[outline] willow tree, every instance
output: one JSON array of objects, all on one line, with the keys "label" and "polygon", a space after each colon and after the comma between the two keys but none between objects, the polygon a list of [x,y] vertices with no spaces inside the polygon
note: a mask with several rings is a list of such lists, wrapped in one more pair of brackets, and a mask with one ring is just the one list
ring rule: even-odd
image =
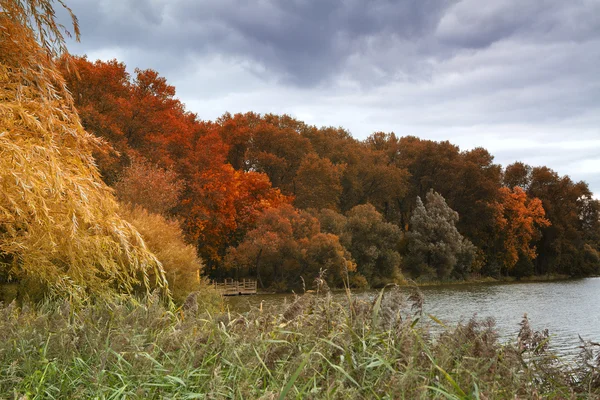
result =
[{"label": "willow tree", "polygon": [[[158,260],[147,250],[143,241],[135,229],[118,215],[118,206],[111,191],[101,180],[91,152],[98,143],[96,139],[84,131],[64,81],[54,62],[66,49],[63,34],[65,28],[55,22],[52,0],[0,0],[0,280],[36,279],[55,292],[76,295],[86,293],[107,294],[114,290],[131,291],[138,287],[149,288],[154,285],[166,288],[164,272]],[[77,21],[73,15],[74,33],[79,36]],[[149,276],[157,277],[151,284]]]}]

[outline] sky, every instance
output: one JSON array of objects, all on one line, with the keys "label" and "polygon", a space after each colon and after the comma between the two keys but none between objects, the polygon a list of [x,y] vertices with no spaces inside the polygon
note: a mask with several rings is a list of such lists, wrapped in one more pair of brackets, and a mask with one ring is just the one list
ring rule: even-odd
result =
[{"label": "sky", "polygon": [[362,139],[377,131],[394,132],[399,136],[412,135],[434,140],[448,140],[466,150],[479,146],[488,149],[500,164],[507,165],[515,161],[548,166],[560,174],[587,181],[598,198],[600,194],[600,1],[594,0],[142,0],[68,0],[68,4],[80,20],[81,42],[69,41],[70,52],[95,59],[124,61],[131,72],[136,68],[153,68],[177,88],[177,97],[202,119],[212,120],[227,112],[286,113],[311,125],[345,127],[355,138]]}]

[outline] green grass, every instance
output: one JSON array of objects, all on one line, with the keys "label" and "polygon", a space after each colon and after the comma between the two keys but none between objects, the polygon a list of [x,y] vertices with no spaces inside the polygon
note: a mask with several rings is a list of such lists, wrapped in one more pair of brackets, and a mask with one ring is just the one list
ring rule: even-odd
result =
[{"label": "green grass", "polygon": [[600,362],[596,345],[588,344],[577,361],[567,364],[548,351],[548,334],[534,332],[525,319],[521,332],[512,344],[500,344],[491,321],[470,321],[434,336],[426,329],[421,312],[421,295],[395,288],[382,294],[372,303],[359,300],[349,294],[345,301],[336,302],[328,295],[305,295],[288,305],[272,310],[254,310],[243,315],[224,312],[210,314],[190,300],[184,309],[167,309],[153,296],[142,303],[131,300],[74,306],[66,302],[48,302],[34,307],[26,304],[21,308],[14,303],[0,308],[0,398],[70,398],[132,399],[161,398],[194,399],[349,399],[463,399],[600,398]]}]

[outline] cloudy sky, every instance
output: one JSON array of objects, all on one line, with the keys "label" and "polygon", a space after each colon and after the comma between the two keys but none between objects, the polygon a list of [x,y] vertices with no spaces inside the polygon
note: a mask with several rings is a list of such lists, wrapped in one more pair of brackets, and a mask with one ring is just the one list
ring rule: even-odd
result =
[{"label": "cloudy sky", "polygon": [[178,97],[202,119],[213,119],[227,112],[287,113],[310,124],[343,126],[361,140],[377,130],[438,140],[449,140],[465,149],[484,146],[504,165],[519,160],[535,165],[546,165],[577,180],[586,180],[598,197],[600,191],[600,0],[150,0],[67,0],[81,22],[82,42],[70,44],[71,53],[88,55],[92,59],[117,59],[126,63],[132,72],[135,67],[155,69],[177,88]]}]

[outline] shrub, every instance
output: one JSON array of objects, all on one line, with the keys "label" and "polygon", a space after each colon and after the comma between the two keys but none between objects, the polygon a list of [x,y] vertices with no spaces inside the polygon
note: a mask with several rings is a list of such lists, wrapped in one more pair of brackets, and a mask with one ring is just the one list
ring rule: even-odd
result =
[{"label": "shrub", "polygon": [[[196,252],[195,247],[185,242],[183,233],[178,222],[173,220],[169,220],[158,214],[151,213],[139,206],[122,206],[122,215],[138,230],[148,247],[162,264],[171,291],[175,300],[181,302],[193,291],[212,292],[200,276],[203,266],[201,261]],[[206,295],[210,297],[210,292]]]}]

